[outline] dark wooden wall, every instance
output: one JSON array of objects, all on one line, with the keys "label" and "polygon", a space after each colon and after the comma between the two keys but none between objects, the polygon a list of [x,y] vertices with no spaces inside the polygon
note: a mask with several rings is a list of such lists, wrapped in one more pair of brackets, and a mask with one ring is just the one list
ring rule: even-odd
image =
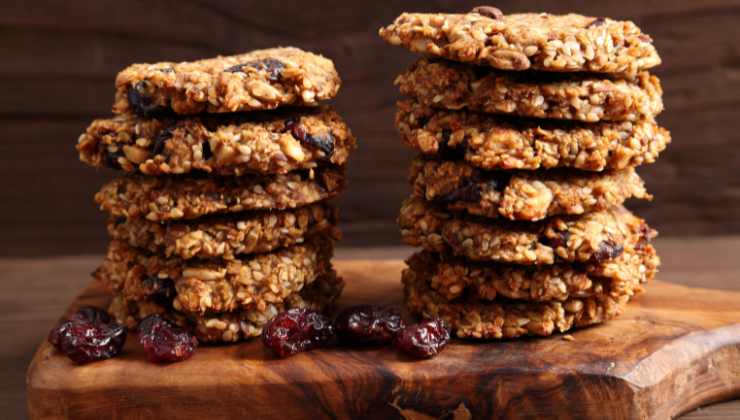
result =
[{"label": "dark wooden wall", "polygon": [[[37,255],[102,252],[105,241],[103,217],[92,204],[92,195],[111,172],[97,172],[79,163],[73,147],[80,132],[92,118],[109,114],[115,73],[131,62],[192,59],[271,46],[292,44],[333,57],[345,83],[336,104],[361,141],[361,148],[351,163],[351,187],[342,199],[346,245],[390,245],[399,243],[393,219],[406,192],[406,167],[411,154],[400,145],[392,124],[396,94],[391,80],[416,57],[406,51],[383,44],[375,33],[402,11],[465,11],[478,4],[468,1],[238,1],[180,1],[63,0],[7,1],[0,2],[0,229],[0,255]],[[497,5],[506,12],[523,11],[576,12],[632,19],[654,37],[665,64],[657,70],[664,83],[667,110],[659,120],[672,131],[674,142],[658,163],[640,170],[657,199],[650,204],[634,203],[634,207],[665,235],[721,234],[740,233],[740,17],[740,1],[723,0],[681,1],[561,1],[499,1]]]}]

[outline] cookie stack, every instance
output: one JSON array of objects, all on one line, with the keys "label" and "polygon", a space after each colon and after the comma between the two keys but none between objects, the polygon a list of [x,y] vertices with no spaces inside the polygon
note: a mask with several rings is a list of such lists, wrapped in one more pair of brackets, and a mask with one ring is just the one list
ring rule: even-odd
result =
[{"label": "cookie stack", "polygon": [[109,311],[131,328],[149,314],[160,313],[194,332],[201,341],[237,341],[260,334],[262,326],[281,310],[296,307],[322,308],[334,301],[344,285],[330,266],[334,242],[338,237],[335,208],[326,201],[340,193],[345,183],[344,167],[357,142],[343,120],[329,107],[319,102],[335,97],[341,82],[331,60],[294,48],[273,48],[232,56],[178,63],[134,64],[117,74],[114,118],[95,120],[78,140],[79,159],[92,166],[113,168],[126,174],[105,184],[94,199],[110,216],[107,226],[111,239],[105,261],[94,275],[115,294]]},{"label": "cookie stack", "polygon": [[409,258],[403,277],[406,306],[419,316],[444,318],[460,338],[509,338],[530,335],[544,336],[602,322],[618,316],[633,296],[655,275],[660,261],[649,242],[656,234],[644,221],[622,206],[627,198],[651,199],[634,167],[653,162],[670,141],[670,134],[653,119],[663,108],[659,79],[645,71],[661,63],[651,39],[631,22],[577,15],[523,14],[504,15],[495,7],[480,7],[467,14],[404,13],[379,33],[386,42],[426,54],[395,80],[402,94],[410,98],[399,102],[396,123],[404,142],[419,152],[409,171],[414,193],[402,206],[399,222],[405,243],[424,249]]}]

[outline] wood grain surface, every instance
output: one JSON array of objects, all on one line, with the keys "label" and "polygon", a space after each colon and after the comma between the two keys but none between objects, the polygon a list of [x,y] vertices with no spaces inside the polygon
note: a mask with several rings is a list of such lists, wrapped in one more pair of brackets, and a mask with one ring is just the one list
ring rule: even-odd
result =
[{"label": "wood grain surface", "polygon": [[[96,172],[78,162],[72,145],[92,118],[109,114],[115,73],[132,62],[191,59],[270,46],[292,44],[322,53],[334,59],[345,83],[335,103],[361,141],[360,149],[350,163],[350,188],[341,200],[348,245],[398,244],[398,236],[394,221],[401,200],[407,192],[406,172],[411,153],[402,147],[392,123],[397,94],[391,80],[416,58],[404,50],[384,45],[375,32],[403,11],[467,11],[478,1],[286,1],[274,2],[227,0],[213,1],[181,0],[120,1],[116,0],[34,1],[11,0],[0,3],[0,91],[4,92],[0,107],[0,186],[0,256],[49,255],[100,252],[106,242],[102,216],[92,204],[92,195],[111,172]],[[656,71],[664,81],[666,110],[659,120],[673,132],[674,142],[657,163],[641,170],[656,201],[634,205],[664,235],[740,233],[740,150],[738,107],[740,99],[740,4],[737,0],[669,1],[614,0],[594,2],[580,1],[502,0],[496,4],[506,12],[524,11],[579,12],[593,15],[632,19],[654,37],[665,64]]]},{"label": "wood grain surface", "polygon": [[[732,398],[740,394],[740,293],[686,287],[654,280],[648,287],[648,293],[633,300],[621,317],[605,324],[572,332],[573,342],[556,336],[548,339],[526,339],[477,343],[453,340],[438,357],[423,361],[412,360],[391,349],[323,349],[284,359],[274,358],[257,339],[237,345],[201,347],[188,362],[158,366],[147,363],[143,350],[130,335],[121,357],[85,366],[77,366],[46,342],[39,347],[27,373],[29,417],[33,419],[71,418],[180,418],[236,418],[249,411],[252,418],[270,419],[373,418],[434,418],[479,419],[550,418],[669,419],[701,405]],[[373,303],[400,305],[402,292],[398,279],[404,263],[397,260],[348,260],[337,262],[337,271],[348,281],[340,306]],[[111,296],[95,281],[71,305],[69,314],[81,305],[107,306]]]},{"label": "wood grain surface", "polygon": [[[25,413],[25,371],[37,346],[67,306],[89,281],[89,274],[100,261],[101,255],[42,259],[28,259],[0,260],[0,272],[3,276],[0,286],[0,368],[4,373],[0,378],[0,412],[3,418],[23,418]],[[725,238],[659,238],[657,246],[664,262],[660,277],[687,286],[740,291],[740,261],[736,257],[740,251],[740,237]],[[412,252],[407,248],[339,248],[338,259],[372,259],[403,258]],[[721,419],[740,418],[740,400],[703,407],[688,414],[684,418],[699,419]]]}]

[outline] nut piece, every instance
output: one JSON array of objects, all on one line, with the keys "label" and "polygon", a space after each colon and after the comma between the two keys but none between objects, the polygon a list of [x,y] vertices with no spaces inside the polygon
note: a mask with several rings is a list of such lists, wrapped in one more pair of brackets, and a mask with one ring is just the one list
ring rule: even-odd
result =
[{"label": "nut piece", "polygon": [[280,136],[279,143],[282,151],[286,155],[298,162],[302,162],[306,157],[301,146],[299,142],[294,139],[291,135],[286,133]]},{"label": "nut piece", "polygon": [[471,13],[477,13],[484,16],[494,19],[503,19],[503,14],[501,10],[495,7],[491,6],[479,6],[472,9]]}]

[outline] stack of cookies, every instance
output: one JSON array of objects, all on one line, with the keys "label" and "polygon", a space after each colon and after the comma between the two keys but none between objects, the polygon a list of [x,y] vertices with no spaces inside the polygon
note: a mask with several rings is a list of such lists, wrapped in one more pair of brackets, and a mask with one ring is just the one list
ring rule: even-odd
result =
[{"label": "stack of cookies", "polygon": [[94,275],[115,294],[109,311],[130,328],[152,313],[160,313],[195,333],[201,341],[232,342],[259,335],[262,326],[281,310],[297,307],[323,308],[336,299],[344,285],[331,267],[334,242],[338,237],[335,208],[326,201],[340,193],[345,183],[344,167],[357,142],[337,112],[319,102],[335,97],[341,82],[331,60],[294,48],[277,48],[192,62],[131,65],[117,75],[114,118],[95,120],[78,140],[79,159],[92,166],[113,168],[125,174],[104,185],[94,199],[110,216],[107,226],[111,239],[105,261]]},{"label": "stack of cookies", "polygon": [[651,199],[634,167],[653,162],[670,141],[670,134],[653,119],[663,109],[659,79],[645,71],[661,63],[651,39],[631,22],[577,15],[523,14],[505,15],[495,7],[479,7],[466,14],[405,13],[379,33],[388,43],[426,54],[395,80],[402,94],[410,98],[399,102],[396,123],[404,142],[420,153],[411,165],[412,196],[403,203],[399,221],[405,243],[424,249],[409,258],[403,277],[406,306],[418,316],[444,318],[460,338],[509,338],[529,335],[544,336],[606,321],[619,315],[630,301],[656,273],[659,260],[649,242],[656,234],[644,221],[622,206],[627,198]]}]

